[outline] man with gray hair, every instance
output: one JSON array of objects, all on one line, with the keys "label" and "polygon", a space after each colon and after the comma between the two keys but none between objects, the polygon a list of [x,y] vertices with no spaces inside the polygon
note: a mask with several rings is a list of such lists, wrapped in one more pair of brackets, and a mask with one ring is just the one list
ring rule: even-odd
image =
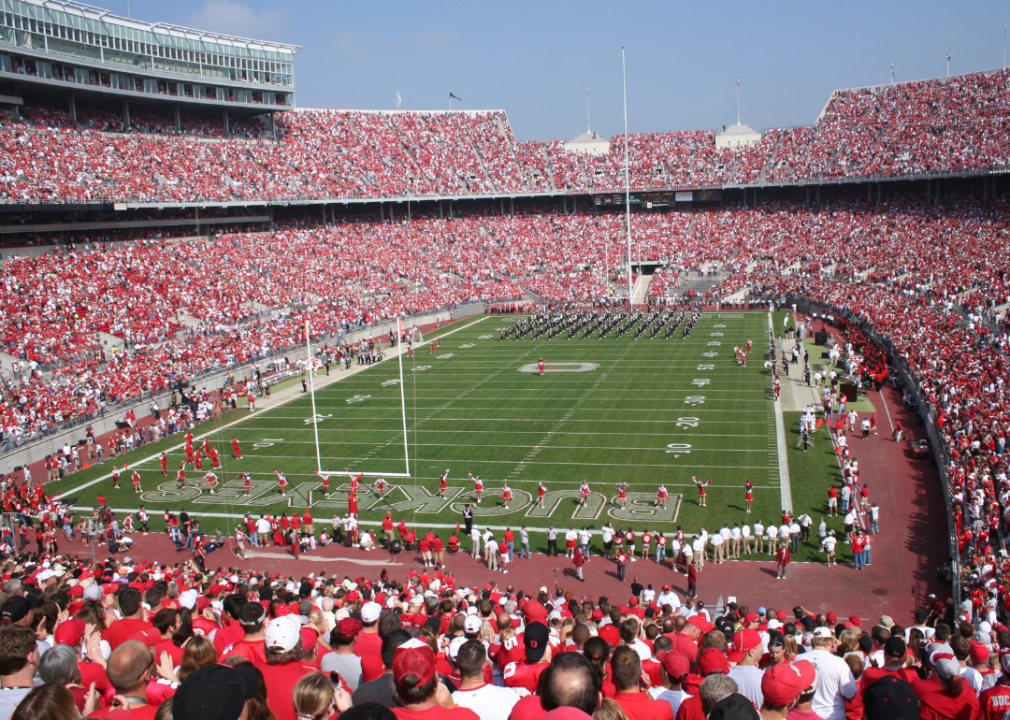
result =
[{"label": "man with gray hair", "polygon": [[738,686],[735,680],[725,674],[712,674],[705,678],[699,687],[699,693],[703,711],[707,718],[718,702],[738,692]]},{"label": "man with gray hair", "polygon": [[39,677],[45,683],[54,683],[62,685],[75,684],[80,685],[82,681],[80,668],[78,664],[75,649],[68,645],[59,644],[47,651],[42,655],[38,670]]}]

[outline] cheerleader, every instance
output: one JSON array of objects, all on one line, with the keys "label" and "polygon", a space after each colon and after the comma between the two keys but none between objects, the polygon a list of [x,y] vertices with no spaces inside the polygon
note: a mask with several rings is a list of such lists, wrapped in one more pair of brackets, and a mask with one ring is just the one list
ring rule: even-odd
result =
[{"label": "cheerleader", "polygon": [[698,488],[699,492],[699,507],[707,507],[707,495],[706,488],[711,482],[710,478],[707,478],[703,481],[697,480],[696,476],[692,476],[692,480]]},{"label": "cheerleader", "polygon": [[746,513],[752,513],[753,491],[753,483],[748,479],[745,484],[745,495]]},{"label": "cheerleader", "polygon": [[115,465],[112,470],[111,477],[114,483],[113,489],[120,489],[120,470]]},{"label": "cheerleader", "polygon": [[208,485],[210,494],[216,494],[216,488],[218,480],[218,476],[212,471],[211,471],[206,474],[204,478]]},{"label": "cheerleader", "polygon": [[184,489],[186,485],[185,466],[185,462],[177,473],[177,484],[179,489]]},{"label": "cheerleader", "polygon": [[500,497],[503,500],[505,509],[509,509],[513,498],[513,492],[508,486],[506,482],[503,486]]},{"label": "cheerleader", "polygon": [[284,473],[279,472],[275,467],[273,471],[278,478],[279,488],[280,492],[282,496],[286,496],[286,492],[289,484]]},{"label": "cheerleader", "polygon": [[357,517],[358,511],[358,502],[357,498],[356,491],[352,490],[349,495],[348,499],[349,513],[352,517]]},{"label": "cheerleader", "polygon": [[135,493],[141,493],[141,477],[135,469],[132,474],[132,481]]},{"label": "cheerleader", "polygon": [[475,487],[476,502],[479,504],[481,501],[484,490],[484,486],[482,481],[479,475],[473,475],[472,473],[468,473],[468,476],[474,481]]},{"label": "cheerleader", "polygon": [[664,484],[661,484],[655,494],[656,502],[657,507],[667,508],[667,502],[669,495],[667,490]]},{"label": "cheerleader", "polygon": [[440,476],[439,481],[438,497],[445,499],[447,490],[447,478],[451,469],[447,468],[444,473]]},{"label": "cheerleader", "polygon": [[616,487],[619,492],[618,500],[618,504],[622,509],[626,509],[627,499],[627,495],[626,491],[629,486],[628,483],[619,483]]},{"label": "cheerleader", "polygon": [[547,490],[542,482],[538,482],[538,498],[537,502],[539,507],[543,508],[545,505],[545,497]]},{"label": "cheerleader", "polygon": [[322,491],[324,498],[328,497],[330,486],[329,477],[328,473],[322,476]]},{"label": "cheerleader", "polygon": [[243,481],[244,493],[245,496],[251,496],[251,478],[250,474],[246,473],[239,473],[237,477]]},{"label": "cheerleader", "polygon": [[580,489],[581,503],[582,508],[588,505],[588,498],[592,493],[589,487],[587,480],[583,480]]},{"label": "cheerleader", "polygon": [[386,490],[392,486],[382,477],[378,477],[375,483],[373,483],[372,487],[378,490],[380,499],[384,497]]}]

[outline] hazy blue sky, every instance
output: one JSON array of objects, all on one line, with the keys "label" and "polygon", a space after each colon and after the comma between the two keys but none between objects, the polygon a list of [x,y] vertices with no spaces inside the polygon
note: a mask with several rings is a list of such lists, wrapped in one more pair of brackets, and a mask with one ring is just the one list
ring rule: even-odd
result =
[{"label": "hazy blue sky", "polygon": [[[717,128],[736,121],[735,77],[741,76],[742,121],[756,128],[812,124],[834,89],[888,82],[891,61],[898,81],[945,75],[945,55],[950,52],[952,75],[1002,66],[1004,23],[1010,23],[1010,3],[985,0],[958,2],[692,2],[382,2],[226,0],[130,0],[133,17],[303,45],[296,57],[297,101],[300,107],[395,109],[398,90],[404,109],[447,109],[450,89],[468,109],[506,109],[518,139],[570,138],[586,129],[585,88],[591,87],[593,130],[607,136],[623,131],[620,46],[627,47],[629,129],[642,132]],[[125,15],[128,0],[93,0],[95,4]]]}]

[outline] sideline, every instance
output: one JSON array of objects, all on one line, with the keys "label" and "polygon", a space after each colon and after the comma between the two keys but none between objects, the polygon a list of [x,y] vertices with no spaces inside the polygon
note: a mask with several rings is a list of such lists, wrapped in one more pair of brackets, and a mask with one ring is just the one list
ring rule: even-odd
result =
[{"label": "sideline", "polygon": [[[263,413],[271,411],[302,397],[304,393],[298,393],[296,384],[283,392],[291,391],[291,396],[285,399],[274,402],[269,408],[264,408],[261,413],[250,413],[243,417],[199,435],[194,435],[194,442],[210,437],[227,429],[253,418],[261,417]],[[363,365],[335,377],[330,382],[319,385],[318,390],[383,364],[379,363],[375,365]],[[110,473],[56,495],[53,499],[58,499],[75,494],[89,487],[111,478]],[[439,336],[446,337],[457,332],[471,327],[493,316],[486,315]],[[143,465],[159,458],[160,452],[129,464],[135,467]],[[390,353],[383,362],[396,357],[405,351],[404,344],[398,344],[396,353]],[[185,442],[164,450],[165,453],[172,453],[185,448]],[[87,506],[74,506],[83,508]]]},{"label": "sideline", "polygon": [[[787,457],[786,454],[787,450],[783,414],[781,406],[783,400],[772,400],[774,411],[776,433],[780,488],[782,508],[789,513],[793,513],[790,478]],[[775,337],[773,317],[772,313],[768,311],[768,323],[771,339]]]}]

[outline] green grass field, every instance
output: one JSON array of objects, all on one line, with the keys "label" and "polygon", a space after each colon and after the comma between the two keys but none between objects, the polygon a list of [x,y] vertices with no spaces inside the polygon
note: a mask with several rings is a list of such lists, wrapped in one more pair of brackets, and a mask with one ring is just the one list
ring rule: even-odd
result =
[{"label": "green grass field", "polygon": [[[378,522],[387,510],[415,525],[453,527],[461,518],[462,503],[475,499],[467,472],[481,475],[487,490],[475,513],[479,526],[546,528],[604,524],[672,532],[679,526],[691,534],[703,526],[713,533],[725,522],[778,521],[783,506],[770,376],[763,366],[769,320],[764,313],[707,313],[685,341],[679,329],[670,339],[611,335],[605,339],[499,340],[497,328],[515,323],[514,316],[466,320],[443,331],[441,345],[433,355],[425,342],[403,366],[410,478],[389,478],[395,487],[382,499],[366,485],[358,497],[362,523]],[[277,514],[311,507],[317,521],[346,512],[348,481],[334,476],[328,499],[319,490],[309,395],[251,414],[239,409],[218,422],[222,429],[209,424],[194,430],[197,437],[207,434],[222,456],[220,492],[211,496],[192,467],[187,489],[178,491],[173,476],[184,458],[178,435],[116,460],[140,468],[145,492],[138,499],[125,472],[121,490],[112,490],[108,464],[78,473],[53,486],[87,507],[103,492],[113,508],[134,512],[142,501],[160,526],[164,509],[208,516],[203,529],[230,528],[244,512]],[[404,474],[406,468],[398,366],[395,357],[319,390],[315,395],[322,469]],[[804,454],[796,448],[798,413],[786,413],[787,447],[794,511],[810,513],[816,521],[825,510],[826,488],[838,474],[829,440],[821,433],[816,450]],[[733,345],[755,341],[750,366],[742,369],[733,359]],[[707,508],[701,508],[691,476],[710,477]],[[654,494],[662,481],[672,495],[666,510],[655,507]],[[282,499],[272,469],[283,470],[294,487]],[[744,514],[744,481],[755,483],[753,515]],[[585,478],[594,492],[588,507],[579,508],[578,488]],[[516,495],[510,509],[504,509],[498,494],[506,479]],[[616,483],[630,483],[626,510],[615,505]],[[448,498],[437,498],[438,476],[451,467]],[[546,376],[520,370],[542,357],[548,365]],[[169,478],[162,477],[156,456],[169,447]],[[545,509],[534,505],[538,480],[549,490]],[[244,498],[240,472],[253,473],[253,494]],[[239,438],[244,457],[236,462],[231,456],[231,437]],[[796,560],[822,559],[808,545]],[[541,534],[534,533],[534,546],[546,545]]]}]

